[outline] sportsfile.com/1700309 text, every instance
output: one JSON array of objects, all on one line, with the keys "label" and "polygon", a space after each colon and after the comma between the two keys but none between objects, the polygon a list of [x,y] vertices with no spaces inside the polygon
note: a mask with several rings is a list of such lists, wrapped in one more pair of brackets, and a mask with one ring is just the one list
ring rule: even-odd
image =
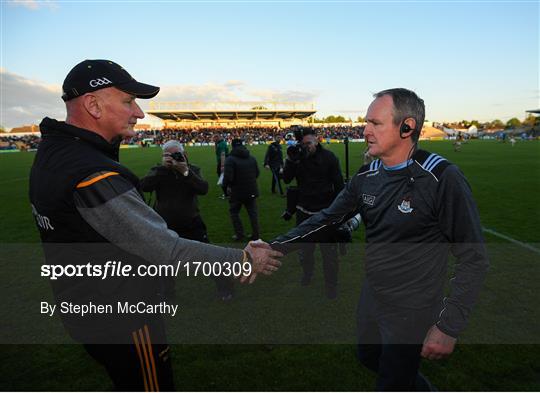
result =
[{"label": "sportsfile.com/1700309 text", "polygon": [[110,277],[154,277],[158,276],[165,277],[172,277],[184,273],[188,277],[207,276],[205,277],[215,276],[236,277],[242,275],[247,276],[251,275],[252,267],[249,262],[203,262],[197,261],[185,262],[179,261],[175,264],[159,264],[137,265],[134,270],[132,265],[124,263],[121,261],[108,261],[103,264],[69,264],[65,265],[53,264],[45,264],[41,266],[41,277],[47,277],[51,280],[55,280],[66,277],[97,277],[103,279]]}]

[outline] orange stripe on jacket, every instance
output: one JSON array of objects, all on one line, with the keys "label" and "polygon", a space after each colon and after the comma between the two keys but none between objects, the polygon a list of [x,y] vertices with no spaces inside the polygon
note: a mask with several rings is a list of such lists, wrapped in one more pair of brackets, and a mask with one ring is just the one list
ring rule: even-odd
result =
[{"label": "orange stripe on jacket", "polygon": [[145,340],[143,334],[142,329],[138,329],[139,337],[139,338],[141,345],[142,352],[145,362],[146,368],[149,378],[149,385],[150,391],[154,391],[153,392],[157,391],[155,385],[154,387],[154,382],[151,370],[149,358],[146,346]]},{"label": "orange stripe on jacket", "polygon": [[82,182],[77,185],[76,188],[83,188],[91,185],[103,179],[114,175],[118,175],[120,173],[114,172],[108,172],[101,175],[95,177],[89,180],[85,181]]}]

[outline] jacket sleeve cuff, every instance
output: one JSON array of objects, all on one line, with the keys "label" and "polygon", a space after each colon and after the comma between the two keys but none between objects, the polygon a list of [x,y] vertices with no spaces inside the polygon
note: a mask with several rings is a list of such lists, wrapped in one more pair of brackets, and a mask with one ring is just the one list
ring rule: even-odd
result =
[{"label": "jacket sleeve cuff", "polygon": [[453,338],[457,339],[459,334],[456,332],[449,329],[441,322],[437,322],[436,325],[439,330],[445,334]]}]

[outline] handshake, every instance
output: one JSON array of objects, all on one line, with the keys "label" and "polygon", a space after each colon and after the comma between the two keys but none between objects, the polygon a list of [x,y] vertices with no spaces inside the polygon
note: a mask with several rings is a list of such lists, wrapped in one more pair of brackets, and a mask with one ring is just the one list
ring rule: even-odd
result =
[{"label": "handshake", "polygon": [[240,282],[244,283],[249,280],[249,284],[254,282],[258,274],[270,275],[277,270],[281,266],[281,262],[277,259],[284,255],[280,252],[272,249],[269,244],[260,239],[255,241],[250,241],[244,249],[244,252],[247,253],[248,259],[251,263],[251,275],[240,275]]}]

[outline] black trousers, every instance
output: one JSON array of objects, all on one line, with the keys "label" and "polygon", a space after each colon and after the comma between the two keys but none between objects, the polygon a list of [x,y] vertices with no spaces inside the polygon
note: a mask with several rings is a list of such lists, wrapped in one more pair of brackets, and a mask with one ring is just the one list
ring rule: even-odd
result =
[{"label": "black trousers", "polygon": [[236,236],[240,238],[245,236],[244,230],[242,222],[239,214],[242,206],[245,206],[249,217],[252,230],[252,238],[258,239],[260,235],[259,228],[258,217],[258,213],[256,201],[256,197],[249,197],[247,198],[237,198],[229,200],[229,211],[232,223]]},{"label": "black trousers", "polygon": [[357,357],[362,364],[377,374],[376,391],[430,391],[430,385],[423,375],[419,373],[419,368],[421,359],[420,355],[424,338],[431,326],[435,324],[437,316],[441,308],[441,302],[436,302],[428,307],[420,309],[406,308],[385,304],[377,300],[369,283],[365,279],[363,286],[357,310],[358,338]]},{"label": "black trousers", "polygon": [[[185,224],[181,226],[170,225],[169,228],[177,233],[181,237],[187,239],[199,241],[205,243],[210,243],[207,233],[207,228],[201,216],[197,216],[187,225]],[[213,280],[215,281],[219,297],[230,295],[234,292],[234,283],[230,277],[220,276],[213,276]],[[165,295],[174,296],[174,290],[175,278],[170,276],[170,280],[165,280]]]},{"label": "black trousers", "polygon": [[126,332],[124,337],[119,338],[119,342],[131,342],[131,344],[85,344],[83,348],[97,361],[103,365],[112,381],[116,391],[175,391],[170,355],[170,347],[164,343],[164,329],[163,325],[156,330],[155,324],[150,327],[146,324],[131,332]]},{"label": "black trousers", "polygon": [[280,194],[283,195],[283,191],[281,183],[280,172],[279,174],[280,168],[281,167],[274,167],[270,167],[272,173],[272,177],[271,190],[272,193],[275,193],[276,184],[277,184],[279,191]]},{"label": "black trousers", "polygon": [[[338,283],[339,261],[338,259],[337,244],[333,242],[335,241],[333,233],[331,230],[323,230],[320,234],[320,241],[319,246],[322,254],[324,279],[326,288],[331,289],[335,289]],[[314,254],[316,243],[305,243],[299,251],[299,259],[302,267],[305,280],[310,281],[313,275],[314,269]],[[297,226],[311,216],[299,210],[296,211],[296,222]]]}]

